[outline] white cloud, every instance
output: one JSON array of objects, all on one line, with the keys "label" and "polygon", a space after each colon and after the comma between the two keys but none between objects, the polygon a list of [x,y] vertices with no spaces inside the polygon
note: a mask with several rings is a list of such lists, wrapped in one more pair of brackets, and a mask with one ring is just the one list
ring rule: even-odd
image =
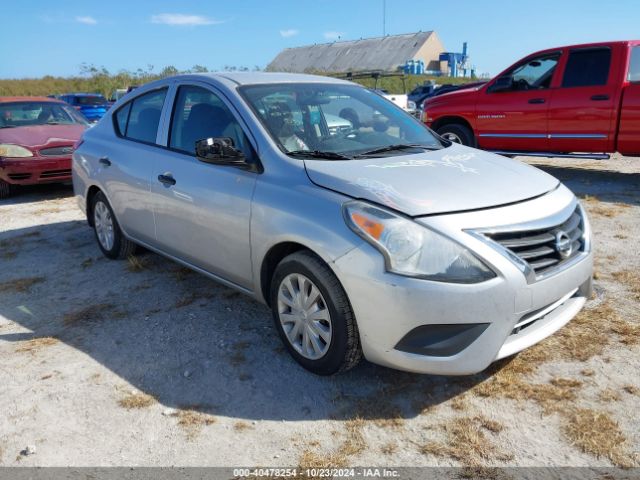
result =
[{"label": "white cloud", "polygon": [[328,40],[339,40],[344,34],[344,32],[331,31],[327,31],[323,33],[324,38]]},{"label": "white cloud", "polygon": [[280,30],[280,35],[285,38],[287,38],[295,36],[299,34],[299,30],[295,29],[288,29],[286,30]]},{"label": "white cloud", "polygon": [[176,13],[164,13],[151,16],[151,22],[157,24],[163,24],[175,26],[196,26],[211,25],[223,23],[222,21],[216,20],[205,16]]},{"label": "white cloud", "polygon": [[75,19],[76,22],[88,25],[94,25],[98,23],[96,19],[90,16],[76,16]]}]

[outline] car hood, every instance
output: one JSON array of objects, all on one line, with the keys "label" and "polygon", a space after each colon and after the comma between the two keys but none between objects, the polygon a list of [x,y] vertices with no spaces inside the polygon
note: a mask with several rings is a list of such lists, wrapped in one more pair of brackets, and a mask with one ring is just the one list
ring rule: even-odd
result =
[{"label": "car hood", "polygon": [[529,165],[494,154],[454,144],[448,148],[416,154],[345,161],[305,160],[306,171],[311,181],[317,185],[353,197],[378,203],[412,216],[480,209],[518,202],[539,196],[556,188],[559,183],[557,179]]},{"label": "car hood", "polygon": [[72,124],[70,125],[38,125],[9,128],[0,129],[0,143],[7,143],[33,147],[38,147],[52,143],[74,143],[79,140],[86,127],[80,124]]}]

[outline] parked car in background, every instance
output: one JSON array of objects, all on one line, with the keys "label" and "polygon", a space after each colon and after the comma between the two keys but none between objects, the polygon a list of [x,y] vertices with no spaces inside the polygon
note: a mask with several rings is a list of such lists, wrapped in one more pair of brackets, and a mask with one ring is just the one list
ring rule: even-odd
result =
[{"label": "parked car in background", "polygon": [[[352,368],[363,355],[372,362],[409,371],[442,374],[471,374],[482,370],[496,360],[513,354],[549,336],[573,318],[591,295],[592,253],[588,218],[574,195],[554,177],[520,162],[443,140],[396,106],[366,88],[337,79],[305,75],[249,72],[176,76],[143,85],[87,133],[73,155],[73,181],[79,207],[85,211],[100,249],[109,259],[128,258],[140,244],[271,306],[276,329],[292,357],[311,372],[326,375]],[[346,118],[352,126],[344,131],[330,131],[327,115]]]},{"label": "parked car in background", "polygon": [[562,156],[608,158],[608,153],[614,152],[634,156],[640,155],[640,41],[619,41],[568,46],[549,49],[531,54],[513,65],[483,86],[453,92],[427,99],[424,103],[423,121],[445,138],[455,142],[511,155]]},{"label": "parked car in background", "polygon": [[88,125],[86,119],[66,103],[47,97],[0,97],[0,198],[7,198],[16,186],[42,183],[63,182],[71,180],[71,156],[74,144],[78,141]]},{"label": "parked car in background", "polygon": [[109,102],[101,94],[87,93],[71,93],[69,94],[63,94],[57,97],[72,106],[83,114],[89,122],[98,122],[110,107]]},{"label": "parked car in background", "polygon": [[121,98],[129,91],[125,88],[120,88],[122,89],[117,89],[113,91],[110,98],[109,99],[109,105],[111,106],[115,103]]}]

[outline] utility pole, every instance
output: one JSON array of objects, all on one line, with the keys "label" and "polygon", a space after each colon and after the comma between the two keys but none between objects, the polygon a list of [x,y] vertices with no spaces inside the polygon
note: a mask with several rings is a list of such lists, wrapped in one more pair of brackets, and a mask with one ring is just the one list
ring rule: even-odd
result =
[{"label": "utility pole", "polygon": [[383,5],[383,37],[386,36],[386,0],[384,0],[382,1]]}]

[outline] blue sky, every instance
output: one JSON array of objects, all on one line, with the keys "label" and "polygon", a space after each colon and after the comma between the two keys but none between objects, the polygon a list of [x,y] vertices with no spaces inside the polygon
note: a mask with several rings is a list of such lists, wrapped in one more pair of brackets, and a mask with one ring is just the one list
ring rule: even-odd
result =
[{"label": "blue sky", "polygon": [[[282,48],[329,41],[337,38],[350,39],[382,35],[382,0],[155,0],[2,0],[3,39],[0,43],[0,78],[16,78],[49,75],[77,75],[82,62],[103,66],[110,70],[146,68],[152,64],[156,72],[169,64],[183,70],[199,63],[211,69],[221,69],[226,65],[264,67]],[[386,31],[391,34],[435,29],[448,51],[461,51],[462,41],[468,41],[472,62],[479,72],[495,74],[525,54],[536,50],[563,44],[639,37],[640,0],[597,1],[593,0],[538,0],[532,2],[477,0],[386,0]]]}]

